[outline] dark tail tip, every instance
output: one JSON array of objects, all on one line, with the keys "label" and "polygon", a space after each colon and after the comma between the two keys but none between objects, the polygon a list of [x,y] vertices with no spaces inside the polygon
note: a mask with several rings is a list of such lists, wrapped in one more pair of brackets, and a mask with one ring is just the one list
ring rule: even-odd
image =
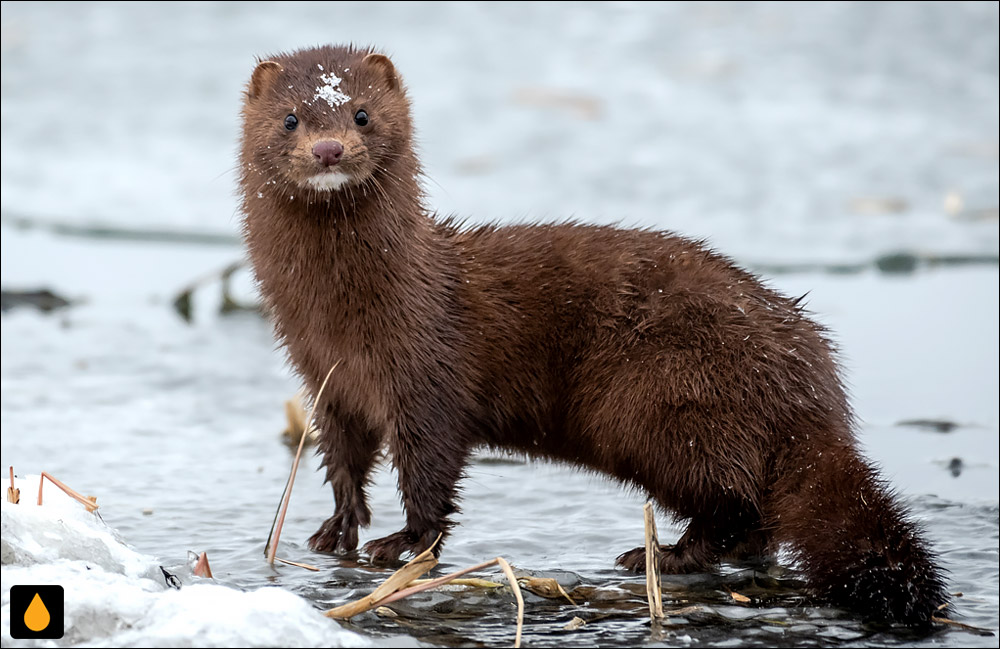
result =
[{"label": "dark tail tip", "polygon": [[787,472],[793,477],[779,501],[776,525],[780,539],[789,542],[804,568],[811,586],[819,596],[832,604],[855,612],[868,622],[930,628],[934,617],[947,617],[944,607],[949,600],[943,571],[925,540],[920,525],[913,521],[906,508],[878,476],[876,472],[850,448],[835,448],[827,453],[817,452],[800,462],[802,479],[797,479],[798,471]]},{"label": "dark tail tip", "polygon": [[820,578],[820,594],[834,604],[859,612],[865,621],[884,624],[898,624],[916,628],[930,628],[934,617],[947,618],[948,595],[942,574],[923,547],[909,547],[908,556],[900,562],[894,562],[884,554],[867,553],[851,562],[850,572],[835,580]]}]

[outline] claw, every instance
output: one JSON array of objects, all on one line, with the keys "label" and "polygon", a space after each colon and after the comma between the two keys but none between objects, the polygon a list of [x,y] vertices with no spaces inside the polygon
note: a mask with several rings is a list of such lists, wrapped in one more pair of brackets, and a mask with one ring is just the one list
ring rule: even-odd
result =
[{"label": "claw", "polygon": [[[379,539],[372,540],[365,544],[363,551],[367,553],[373,563],[389,563],[398,559],[403,553],[408,552],[417,555],[431,546],[438,535],[434,532],[418,534],[405,528],[400,531]],[[440,546],[435,546],[435,555],[439,550]]]},{"label": "claw", "polygon": [[[661,545],[660,570],[666,574],[680,574],[698,571],[696,565],[693,570],[684,559],[678,555],[675,545]],[[636,574],[645,574],[646,570],[645,555],[645,547],[642,546],[619,555],[616,560],[616,565]]]},{"label": "claw", "polygon": [[644,574],[646,569],[645,562],[645,547],[639,547],[619,555],[616,559],[616,565],[621,567],[630,572],[638,574]]},{"label": "claw", "polygon": [[343,511],[327,519],[309,540],[309,545],[312,550],[319,552],[335,552],[339,550],[345,552],[351,552],[357,548],[358,540],[358,524],[355,517]]}]

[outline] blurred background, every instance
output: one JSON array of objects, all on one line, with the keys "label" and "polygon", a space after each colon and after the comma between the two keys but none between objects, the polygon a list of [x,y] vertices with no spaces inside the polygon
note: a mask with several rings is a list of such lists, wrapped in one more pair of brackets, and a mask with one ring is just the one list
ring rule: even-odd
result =
[{"label": "blurred background", "polygon": [[579,218],[669,228],[710,240],[741,260],[865,261],[884,252],[997,255],[997,68],[995,3],[926,5],[646,3],[518,5],[460,4],[299,3],[295,8],[252,4],[5,3],[3,10],[3,223],[19,219],[135,229],[172,229],[231,236],[236,233],[232,171],[241,92],[257,55],[329,42],[373,44],[392,56],[410,89],[432,205],[438,210],[487,219]]},{"label": "blurred background", "polygon": [[[245,269],[222,282],[220,271],[243,259],[234,175],[241,95],[257,56],[323,43],[372,44],[391,56],[410,91],[430,208],[476,222],[574,219],[672,230],[703,239],[789,293],[809,293],[809,308],[835,332],[861,424],[861,442],[926,521],[963,589],[984,598],[975,622],[996,627],[998,460],[998,3],[556,3],[550,4],[300,3],[73,3],[2,4],[2,137],[0,141],[0,266],[4,295],[0,371],[3,466],[26,472],[48,471],[101,500],[105,518],[145,553],[171,555],[210,547],[239,585],[269,581],[258,555],[291,461],[281,442],[282,402],[299,388],[265,322],[253,311],[254,289]],[[598,574],[641,533],[641,514],[630,512],[638,533],[612,513],[640,498],[565,468],[486,464],[470,474],[463,526],[450,545],[454,560],[476,562],[504,551],[524,563]],[[317,473],[305,471],[287,538],[307,558],[304,541],[333,507]],[[593,501],[597,489],[609,513],[567,522],[578,543],[566,552],[539,522],[557,491],[568,505]],[[384,472],[375,488],[376,524],[367,539],[395,529],[400,519],[391,473]],[[491,521],[513,516],[520,526],[498,550]],[[278,582],[297,591],[338,598],[298,575]]]}]

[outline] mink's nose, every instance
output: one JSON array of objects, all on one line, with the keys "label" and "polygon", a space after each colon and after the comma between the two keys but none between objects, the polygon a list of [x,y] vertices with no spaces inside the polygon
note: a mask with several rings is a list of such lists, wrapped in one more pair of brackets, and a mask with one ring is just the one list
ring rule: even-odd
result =
[{"label": "mink's nose", "polygon": [[315,144],[312,150],[313,154],[322,165],[328,167],[335,165],[339,162],[343,154],[344,149],[340,142],[332,140],[324,140]]}]

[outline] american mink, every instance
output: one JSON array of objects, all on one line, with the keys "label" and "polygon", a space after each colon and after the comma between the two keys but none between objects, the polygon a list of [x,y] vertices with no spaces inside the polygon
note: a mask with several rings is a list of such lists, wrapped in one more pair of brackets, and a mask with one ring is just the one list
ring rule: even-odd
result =
[{"label": "american mink", "polygon": [[[943,577],[917,526],[877,472],[858,452],[853,419],[825,329],[807,317],[799,301],[785,297],[704,244],[663,232],[577,224],[466,227],[428,212],[423,201],[407,92],[392,62],[382,54],[353,47],[322,47],[273,56],[256,66],[245,93],[240,179],[245,237],[260,289],[291,360],[315,396],[328,369],[340,362],[317,408],[324,467],[335,496],[335,512],[309,540],[317,551],[353,551],[370,516],[365,490],[382,445],[391,452],[406,513],[405,529],[365,545],[373,562],[423,550],[453,526],[458,483],[475,447],[491,447],[581,466],[645,491],[665,510],[690,523],[676,545],[663,547],[661,569],[677,573],[708,570],[722,559],[790,547],[819,597],[881,621],[923,626],[947,599]],[[631,571],[645,567],[642,547],[618,556],[618,563]]]}]

